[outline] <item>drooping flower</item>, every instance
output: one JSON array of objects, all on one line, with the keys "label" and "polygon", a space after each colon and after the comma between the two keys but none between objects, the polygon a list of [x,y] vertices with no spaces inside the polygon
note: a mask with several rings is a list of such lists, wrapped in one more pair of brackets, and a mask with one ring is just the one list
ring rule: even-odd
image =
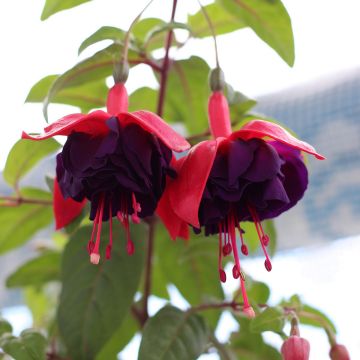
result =
[{"label": "drooping flower", "polygon": [[305,339],[295,335],[293,335],[288,338],[283,344],[281,348],[281,352],[284,360],[308,360],[309,358],[310,350],[310,346],[309,342]]},{"label": "drooping flower", "polygon": [[219,234],[219,275],[222,282],[226,282],[226,275],[222,267],[222,257],[233,253],[235,262],[233,269],[233,278],[240,278],[241,288],[244,301],[244,310],[249,316],[253,316],[253,311],[249,304],[245,289],[245,279],[240,266],[239,252],[236,241],[236,228],[238,231],[241,242],[240,250],[245,255],[249,254],[244,239],[241,222],[250,220],[254,223],[265,257],[265,267],[269,272],[272,267],[267,248],[270,239],[263,229],[261,220],[273,218],[292,207],[301,199],[308,185],[308,175],[301,151],[314,155],[319,159],[324,159],[312,146],[297,139],[277,124],[261,120],[252,120],[237,131],[232,132],[227,100],[221,91],[214,91],[209,100],[209,119],[210,129],[214,139],[201,142],[192,148],[189,153],[174,164],[179,176],[169,183],[158,208],[158,213],[165,224],[172,238],[188,236],[187,224],[190,224],[197,234],[204,228],[205,235]]},{"label": "drooping flower", "polygon": [[59,135],[63,135],[68,137],[61,153],[57,155],[56,179],[54,195],[54,206],[57,228],[64,226],[73,220],[81,210],[86,198],[91,204],[90,218],[93,222],[92,234],[88,246],[91,263],[98,264],[100,257],[99,248],[102,222],[109,220],[110,230],[110,238],[106,250],[106,258],[110,258],[112,245],[112,219],[115,215],[125,227],[127,236],[127,250],[130,255],[134,252],[134,245],[130,237],[129,218],[136,224],[142,218],[153,215],[166,184],[166,177],[174,177],[176,173],[170,164],[173,156],[172,151],[185,151],[190,145],[158,116],[150,112],[142,110],[128,113],[128,98],[125,86],[121,83],[117,83],[109,91],[107,102],[107,112],[99,110],[86,114],[74,114],[66,116],[45,128],[45,134],[32,136],[23,133],[22,137],[26,139],[40,140]]},{"label": "drooping flower", "polygon": [[331,348],[329,355],[331,359],[332,360],[350,360],[350,356],[348,351],[344,345],[339,344],[335,343]]},{"label": "drooping flower", "polygon": [[310,343],[305,339],[300,336],[300,332],[297,318],[293,318],[291,322],[291,326],[290,337],[286,339],[282,345],[281,349],[281,353],[284,360],[309,360],[310,352]]}]

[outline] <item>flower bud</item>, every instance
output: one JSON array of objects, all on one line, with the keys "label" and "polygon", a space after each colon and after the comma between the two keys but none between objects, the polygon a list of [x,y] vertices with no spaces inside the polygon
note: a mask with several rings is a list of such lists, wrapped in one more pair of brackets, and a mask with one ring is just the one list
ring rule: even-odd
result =
[{"label": "flower bud", "polygon": [[295,335],[292,335],[284,342],[281,348],[281,352],[283,357],[283,360],[308,360],[309,358],[310,350],[310,346],[309,342],[305,339]]},{"label": "flower bud", "polygon": [[332,346],[329,354],[331,359],[332,360],[350,360],[350,356],[345,346],[344,345],[336,344]]}]

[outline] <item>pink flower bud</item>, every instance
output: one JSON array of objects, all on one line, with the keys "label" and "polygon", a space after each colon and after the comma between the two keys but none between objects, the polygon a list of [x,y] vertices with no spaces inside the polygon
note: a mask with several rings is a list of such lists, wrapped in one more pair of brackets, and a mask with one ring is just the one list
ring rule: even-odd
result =
[{"label": "pink flower bud", "polygon": [[309,358],[310,349],[310,345],[308,341],[307,340],[295,335],[293,335],[288,338],[283,344],[281,348],[281,352],[283,356],[283,360],[308,360]]},{"label": "pink flower bud", "polygon": [[329,354],[331,359],[334,360],[350,360],[350,356],[345,346],[344,345],[336,344],[332,346]]}]

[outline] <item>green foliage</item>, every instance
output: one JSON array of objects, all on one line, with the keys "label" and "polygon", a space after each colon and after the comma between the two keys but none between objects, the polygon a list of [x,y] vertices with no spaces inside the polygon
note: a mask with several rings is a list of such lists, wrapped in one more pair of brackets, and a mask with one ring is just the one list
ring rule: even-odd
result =
[{"label": "green foliage", "polygon": [[123,45],[123,41],[125,36],[125,32],[122,30],[118,28],[109,26],[103,26],[83,41],[80,46],[78,52],[79,55],[87,48],[92,45],[98,42],[106,40],[110,40],[115,43],[117,43],[121,45]]},{"label": "green foliage", "polygon": [[[61,75],[52,83],[47,96],[44,100],[43,109],[45,118],[47,119],[47,110],[49,103],[53,102],[54,98],[58,95],[59,92],[65,89],[76,87],[86,84],[98,81],[103,81],[108,76],[112,75],[114,64],[116,60],[121,52],[122,46],[116,44],[112,44],[106,48],[97,52],[90,57],[82,61]],[[136,52],[129,50],[128,58],[130,62],[139,58]],[[103,99],[103,104],[105,104],[105,99]]]},{"label": "green foliage", "polygon": [[8,184],[15,187],[18,183],[40,160],[56,151],[60,148],[60,144],[53,139],[49,139],[39,142],[30,141],[21,139],[13,146],[8,156],[3,175]]},{"label": "green foliage", "polygon": [[0,336],[1,336],[6,333],[12,333],[12,327],[10,323],[6,320],[2,318],[0,318]]},{"label": "green foliage", "polygon": [[[120,231],[119,226],[115,226],[113,230],[114,243],[111,261],[102,260],[98,266],[90,264],[88,254],[86,250],[86,245],[91,235],[91,226],[81,228],[73,234],[65,248],[62,263],[61,278],[63,285],[58,312],[58,322],[61,334],[71,357],[78,359],[93,359],[97,355],[119,328],[126,317],[133,300],[135,293],[138,288],[143,264],[143,256],[144,252],[143,245],[144,229],[140,226],[133,227],[132,238],[136,246],[135,255],[127,256],[124,233]],[[106,242],[109,236],[108,226],[103,225],[101,254],[104,254]]]},{"label": "green foliage", "polygon": [[38,257],[31,260],[27,262],[20,267],[6,279],[6,286],[9,287],[39,286],[50,281],[59,280],[60,276],[60,264],[61,254],[57,252],[51,251],[47,251]]},{"label": "green foliage", "polygon": [[207,127],[207,100],[209,93],[208,81],[209,67],[204,60],[195,56],[185,60],[174,61],[169,68],[167,89],[168,89],[165,100],[165,105],[164,118],[170,122],[184,122],[190,135],[191,134],[202,131]]},{"label": "green foliage", "polygon": [[208,340],[208,331],[204,322],[201,317],[190,312],[184,312],[173,306],[166,306],[160,310],[157,314],[148,321],[144,329],[138,357],[139,360],[165,360],[169,359],[176,360],[188,360],[197,359],[205,350]]},{"label": "green foliage", "polygon": [[[206,12],[210,18],[216,35],[226,34],[242,28],[247,25],[240,19],[224,9],[219,3],[215,2],[204,7]],[[188,23],[191,29],[191,32],[194,37],[201,38],[205,37],[212,36],[211,30],[202,10],[200,10],[195,14],[188,16]]]},{"label": "green foliage", "polygon": [[114,333],[112,336],[103,347],[96,357],[96,360],[108,360],[117,359],[117,355],[130,341],[139,329],[138,325],[133,317],[130,312],[129,312],[118,329]]},{"label": "green foliage", "polygon": [[18,338],[8,333],[3,334],[0,338],[0,346],[4,352],[12,357],[17,360],[45,360],[46,358],[45,350],[47,345],[47,341],[43,335],[38,332],[31,329],[27,329],[22,332]]},{"label": "green foliage", "polygon": [[[221,314],[230,308],[219,279],[218,268],[218,238],[191,235],[190,241],[172,241],[162,225],[157,222],[152,257],[147,257],[145,226],[131,225],[131,235],[136,248],[134,256],[127,256],[125,234],[116,221],[113,232],[114,243],[111,262],[104,259],[105,249],[109,234],[108,223],[103,224],[101,251],[102,259],[98,266],[90,264],[86,248],[92,229],[84,218],[90,212],[87,205],[79,217],[62,231],[52,235],[56,239],[56,250],[47,250],[23,264],[7,278],[7,287],[23,287],[25,302],[33,314],[34,326],[46,330],[59,358],[107,360],[116,360],[118,354],[138,332],[142,335],[138,360],[164,359],[183,360],[195,359],[214,346],[222,359],[263,360],[281,360],[280,352],[264,341],[262,333],[270,330],[284,338],[283,329],[291,311],[295,312],[303,324],[325,328],[329,334],[335,333],[335,327],[329,318],[319,310],[303,303],[296,295],[274,307],[268,307],[270,289],[265,283],[257,281],[246,275],[246,284],[249,299],[258,316],[251,320],[235,309],[231,314],[239,322],[240,330],[232,334],[228,342],[220,344],[213,334]],[[168,22],[155,18],[146,18],[136,23],[130,35],[128,60],[133,67],[142,62],[151,65],[160,86],[160,76],[167,74],[164,109],[164,117],[169,123],[183,125],[186,132],[194,138],[205,137],[208,128],[207,105],[209,93],[208,76],[210,68],[201,57],[170,58],[168,70],[163,68],[162,51],[170,30],[184,29],[188,31],[188,39],[181,44],[173,33],[171,56],[176,48],[186,47],[189,38],[201,39],[213,35],[201,9],[196,14],[188,16],[187,23]],[[108,89],[106,82],[123,51],[125,31],[118,27],[103,26],[85,39],[79,47],[79,53],[92,50],[92,45],[107,41],[106,46],[60,75],[49,75],[37,82],[29,92],[26,101],[34,103],[43,102],[45,118],[50,102],[79,107],[82,113],[105,106]],[[52,194],[38,189],[20,189],[19,181],[46,156],[57,151],[61,145],[51,139],[42,142],[18,141],[10,152],[4,172],[4,178],[15,190],[13,206],[0,208],[0,254],[23,244],[41,229],[52,223]],[[218,36],[249,27],[290,65],[294,64],[294,45],[290,18],[280,0],[218,0],[204,7]],[[12,327],[6,320],[0,319],[0,346],[5,354],[20,360],[44,360],[48,344],[44,336],[33,330],[26,330],[18,337],[12,336]],[[238,126],[254,118],[266,118],[249,112],[257,103],[227,84],[225,90],[230,107],[232,120]],[[148,295],[146,289],[149,284],[151,295],[170,300],[169,289],[175,286],[189,305],[187,312],[167,304],[151,317],[144,308]],[[130,111],[144,109],[157,112],[160,90],[140,86],[130,96]],[[91,0],[46,0],[42,19]],[[253,223],[246,222],[241,225],[245,231],[244,237],[251,253],[258,252],[260,248],[259,238]],[[274,254],[276,246],[276,233],[273,221],[263,221],[263,229],[270,236],[269,253]],[[53,180],[49,176],[46,180],[51,192],[53,191]],[[242,301],[237,290],[233,295],[236,301]],[[0,205],[8,205],[6,196],[2,198]],[[228,256],[224,262],[233,260]]]},{"label": "green foliage", "polygon": [[51,203],[52,199],[51,194],[42,190],[30,188],[21,189],[21,193],[24,198],[34,198],[42,201],[49,202],[49,204],[29,204],[25,203],[20,206],[12,207],[0,207],[0,226],[1,230],[0,235],[0,254],[22,245],[41,229],[49,225],[53,221],[53,217]]},{"label": "green foliage", "polygon": [[[104,107],[108,89],[104,79],[102,79],[90,82],[77,86],[69,87],[58,91],[54,96],[51,103],[57,103],[75,106],[80,108],[81,112],[85,113],[94,108]],[[32,87],[26,99],[26,102],[33,103],[44,102],[50,89],[54,82],[58,79],[59,75],[49,75],[41,80]]]},{"label": "green foliage", "polygon": [[244,318],[238,319],[240,326],[240,331],[232,334],[230,342],[231,346],[231,351],[234,355],[234,359],[249,360],[281,360],[282,358],[279,352],[273,347],[264,342],[263,336],[259,333],[255,333],[251,331],[252,320]]},{"label": "green foliage", "polygon": [[283,328],[285,324],[285,317],[284,312],[281,308],[273,307],[269,307],[259,314],[253,319],[252,319],[250,327],[251,331],[259,333],[265,331],[271,331],[279,333],[282,332]]},{"label": "green foliage", "polygon": [[293,66],[295,58],[293,33],[290,18],[284,6],[280,0],[273,0],[269,1],[259,0],[217,0],[227,11],[238,18],[242,22],[248,26],[266,43],[275,50],[288,65]]},{"label": "green foliage", "polygon": [[91,1],[92,0],[46,0],[41,16],[41,20],[45,20],[51,16],[52,15],[60,11],[72,8],[81,4]]},{"label": "green foliage", "polygon": [[[187,301],[194,306],[205,302],[216,301],[220,301],[224,299],[224,294],[220,282],[217,268],[218,244],[216,239],[211,237],[207,238],[199,236],[194,236],[187,242],[182,240],[172,241],[166,231],[162,227],[158,231],[157,240],[159,244],[157,249],[159,261],[158,266],[160,266],[163,278],[169,283],[174,284]],[[205,314],[211,325],[215,328],[219,317],[218,311],[209,311]]]}]

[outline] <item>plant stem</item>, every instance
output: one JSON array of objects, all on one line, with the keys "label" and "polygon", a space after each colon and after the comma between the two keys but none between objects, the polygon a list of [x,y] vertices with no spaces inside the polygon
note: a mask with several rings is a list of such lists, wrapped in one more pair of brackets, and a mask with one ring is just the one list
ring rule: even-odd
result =
[{"label": "plant stem", "polygon": [[[162,67],[159,94],[157,110],[157,114],[161,117],[163,113],[167,81],[168,76],[169,62],[169,52],[171,45],[173,37],[173,31],[171,28],[168,33],[165,45],[165,54]],[[173,4],[170,23],[174,21],[177,4],[177,0],[173,0]]]},{"label": "plant stem", "polygon": [[18,206],[22,204],[31,204],[44,205],[49,206],[53,204],[52,200],[48,200],[33,198],[27,198],[19,196],[16,197],[12,196],[0,196],[0,201],[5,201],[4,203],[0,203],[0,207],[7,207]]},{"label": "plant stem", "polygon": [[152,276],[152,264],[153,260],[154,240],[155,231],[156,223],[156,219],[154,216],[149,223],[148,247],[147,248],[145,268],[145,278],[143,298],[143,307],[141,315],[142,315],[142,325],[144,325],[147,320],[149,316],[148,311],[148,300],[151,292]]}]

